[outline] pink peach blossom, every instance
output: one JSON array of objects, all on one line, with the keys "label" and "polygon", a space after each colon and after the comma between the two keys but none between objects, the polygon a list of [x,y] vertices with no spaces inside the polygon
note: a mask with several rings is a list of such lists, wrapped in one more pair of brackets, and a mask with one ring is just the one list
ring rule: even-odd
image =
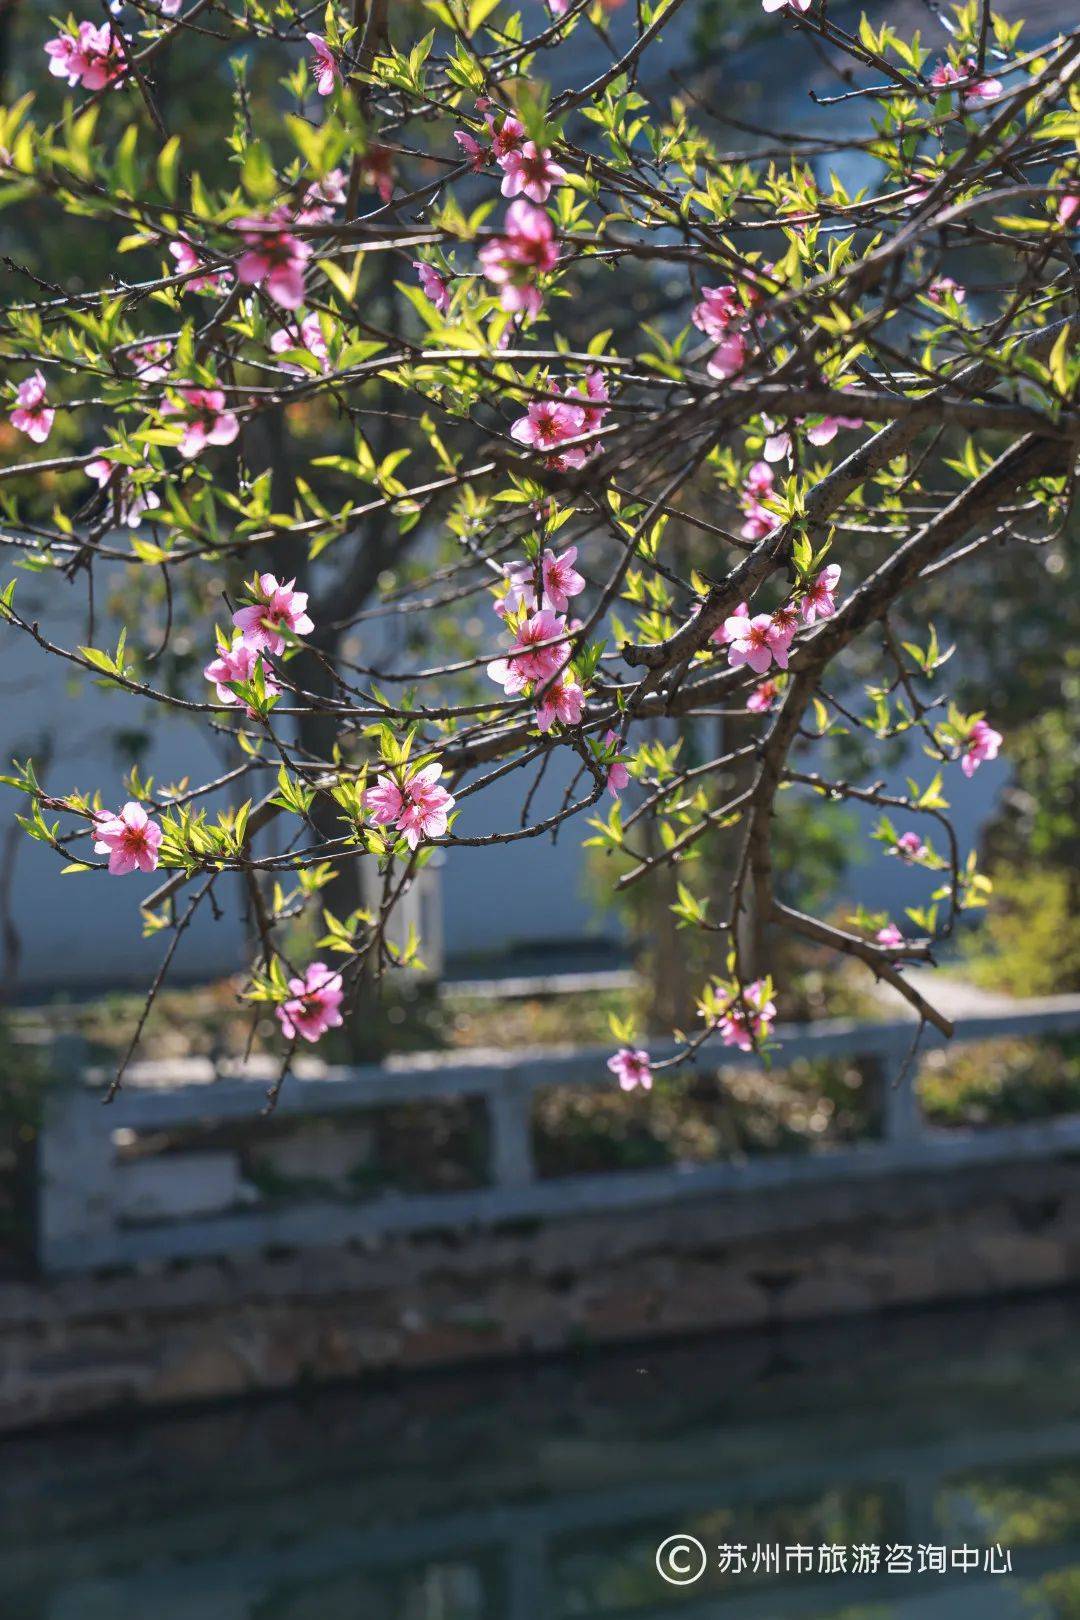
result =
[{"label": "pink peach blossom", "polygon": [[549,149],[539,149],[533,141],[525,141],[520,149],[507,152],[499,161],[505,173],[501,188],[502,196],[510,198],[521,194],[537,204],[544,204],[555,187],[567,179],[566,171],[552,159]]},{"label": "pink peach blossom", "polygon": [[[628,768],[622,759],[616,757],[608,762],[607,781],[607,789],[612,795],[617,797],[622,790],[626,788],[630,780]],[[605,748],[617,747],[618,739],[614,730],[609,729],[605,734],[603,740]]]},{"label": "pink peach blossom", "polygon": [[486,117],[491,140],[491,153],[495,160],[501,164],[511,154],[521,151],[526,141],[526,132],[524,126],[519,119],[512,115],[498,116],[490,111]]},{"label": "pink peach blossom", "polygon": [[646,1050],[623,1047],[607,1060],[607,1067],[618,1079],[622,1091],[630,1091],[640,1087],[647,1091],[652,1089],[653,1082],[650,1058]]},{"label": "pink peach blossom", "polygon": [[974,722],[964,745],[964,752],[961,762],[961,768],[966,777],[970,778],[982,762],[997,758],[1003,739],[1002,734],[995,730],[982,718]]},{"label": "pink peach blossom", "polygon": [[449,282],[435,267],[422,260],[415,260],[413,266],[417,273],[422,291],[439,313],[445,314],[450,306],[452,297]]},{"label": "pink peach blossom", "polygon": [[504,311],[534,316],[539,313],[544,299],[536,283],[538,275],[553,269],[559,261],[559,251],[551,219],[545,211],[519,199],[509,206],[504,224],[505,234],[490,241],[481,248],[478,256],[487,279],[501,289],[500,301]]},{"label": "pink peach blossom", "polygon": [[114,875],[125,875],[137,869],[145,873],[153,872],[158,864],[158,851],[163,837],[161,828],[149,818],[142,804],[129,800],[117,814],[101,813],[94,820],[95,853],[109,854],[108,871]]},{"label": "pink peach blossom", "polygon": [[730,283],[720,286],[702,288],[701,302],[694,306],[691,317],[693,324],[708,336],[718,341],[724,338],[732,327],[746,319],[747,307],[736,286]]},{"label": "pink peach blossom", "polygon": [[[200,270],[207,263],[190,242],[183,239],[176,239],[169,243],[168,248],[169,254],[176,260],[176,270],[178,274],[186,274]],[[204,290],[220,290],[230,279],[224,271],[194,275],[184,283],[185,290],[194,292]]]},{"label": "pink peach blossom", "polygon": [[287,1040],[296,1040],[299,1036],[311,1043],[318,1041],[327,1030],[341,1026],[343,1022],[340,1010],[344,992],[341,974],[332,970],[321,962],[312,962],[303,977],[293,977],[288,982],[291,997],[274,1011]]},{"label": "pink peach blossom", "polygon": [[914,206],[924,201],[936,181],[936,177],[932,171],[925,170],[921,171],[911,171],[907,177],[910,188],[907,201]]},{"label": "pink peach blossom", "polygon": [[307,611],[308,593],[295,590],[295,579],[282,583],[273,574],[265,573],[258,578],[254,602],[233,613],[233,622],[255,648],[264,648],[273,655],[282,654],[287,645],[283,630],[299,637],[313,632],[314,624]]},{"label": "pink peach blossom", "polygon": [[927,854],[927,847],[917,832],[910,830],[899,836],[894,847],[894,852],[906,861],[917,861]]},{"label": "pink peach blossom", "polygon": [[69,85],[73,86],[79,83],[84,69],[88,64],[88,59],[80,52],[78,36],[63,30],[56,36],[45,43],[44,50],[49,59],[49,71],[51,75],[66,79]]},{"label": "pink peach blossom", "polygon": [[837,564],[829,564],[824,567],[807,586],[801,600],[801,609],[803,621],[807,624],[813,624],[819,618],[824,619],[832,616],[835,611],[835,593],[841,574],[841,567]]},{"label": "pink peach blossom", "polygon": [[790,5],[793,10],[804,13],[810,9],[811,0],[762,0],[762,9],[768,13],[774,13]]},{"label": "pink peach blossom", "polygon": [[860,428],[863,424],[861,419],[842,416],[826,416],[810,421],[806,430],[806,436],[809,442],[816,446],[822,446],[831,442],[841,428],[853,429]]},{"label": "pink peach blossom", "polygon": [[[715,644],[725,646],[730,645],[736,634],[744,632],[750,620],[749,604],[742,602],[735,607],[727,619],[711,633],[710,640]],[[696,618],[701,609],[701,601],[694,601],[689,616]],[[738,621],[739,631],[732,625],[732,621]]]},{"label": "pink peach blossom", "polygon": [[541,732],[547,733],[556,720],[563,725],[576,725],[580,723],[584,696],[581,686],[567,676],[562,675],[550,683],[544,691],[537,708],[537,723]]},{"label": "pink peach blossom", "polygon": [[[204,677],[215,685],[218,701],[229,706],[240,704],[241,700],[228,683],[249,683],[253,678],[263,649],[237,631],[230,645],[218,639],[217,656],[203,669]],[[282,690],[264,663],[263,678],[266,694],[273,696]],[[254,710],[244,705],[249,718],[255,718]]]},{"label": "pink peach blossom", "polygon": [[498,616],[505,619],[509,614],[515,614],[523,605],[531,615],[538,607],[535,585],[535,568],[528,562],[516,561],[505,565],[503,572],[508,584],[508,590],[494,602],[494,610]]},{"label": "pink peach blossom", "polygon": [[84,469],[86,475],[95,480],[103,491],[109,487],[117,497],[117,508],[119,520],[132,528],[137,527],[146,512],[160,507],[160,498],[152,488],[137,489],[130,486],[125,475],[125,469],[110,459],[107,449],[99,449],[95,454],[95,459],[87,463]]},{"label": "pink peach blossom", "polygon": [[774,656],[778,656],[777,647],[781,644],[785,655],[800,626],[799,613],[794,603],[790,601],[783,604],[772,613],[771,618],[775,640],[774,647]]},{"label": "pink peach blossom", "polygon": [[341,71],[335,54],[324,37],[314,32],[308,32],[305,36],[314,54],[313,68],[317,93],[323,97],[330,96],[342,81]]},{"label": "pink peach blossom", "polygon": [[586,448],[578,446],[566,451],[560,451],[558,446],[583,434],[585,430],[585,413],[582,408],[567,401],[545,399],[530,402],[525,416],[516,420],[511,427],[511,436],[517,441],[547,453],[548,464],[557,470],[583,466],[587,456]]},{"label": "pink peach blossom", "polygon": [[707,370],[711,376],[726,380],[738,375],[745,367],[748,353],[747,340],[741,331],[733,331],[722,340],[707,363]]},{"label": "pink peach blossom", "polygon": [[940,305],[944,302],[947,295],[951,295],[956,302],[962,304],[966,299],[966,289],[959,283],[949,276],[941,276],[933,279],[928,286],[927,293],[928,298],[933,302]]},{"label": "pink peach blossom", "polygon": [[894,923],[889,922],[875,933],[875,941],[885,947],[893,948],[904,945],[905,939],[899,928]]},{"label": "pink peach blossom", "polygon": [[[989,78],[976,81],[964,87],[960,92],[961,103],[965,108],[993,100],[1002,94],[1003,86],[999,80]],[[935,68],[930,78],[931,85],[936,89],[942,90],[965,79],[971,78],[976,70],[976,63],[968,58],[962,70],[949,62],[941,62]]]},{"label": "pink peach blossom", "polygon": [[757,501],[745,498],[742,502],[745,518],[740,530],[741,537],[754,540],[765,538],[778,527],[779,519]]},{"label": "pink peach blossom", "polygon": [[169,363],[172,353],[172,344],[165,340],[157,340],[136,346],[127,351],[127,357],[133,367],[135,375],[140,381],[151,383],[165,380],[169,374]]},{"label": "pink peach blossom", "polygon": [[572,545],[559,555],[549,551],[545,552],[542,559],[542,573],[544,596],[544,605],[559,613],[565,613],[569,606],[569,599],[585,590],[585,579],[574,567],[578,548]]},{"label": "pink peach blossom", "polygon": [[337,208],[343,206],[347,198],[347,177],[344,170],[336,168],[307,187],[301,199],[300,207],[294,219],[297,224],[317,224],[331,221]]},{"label": "pink peach blossom", "polygon": [[765,680],[756,687],[747,699],[746,708],[753,713],[764,713],[770,711],[779,695],[779,686],[775,680]]},{"label": "pink peach blossom", "polygon": [[775,487],[775,476],[770,466],[763,461],[758,461],[751,466],[747,475],[745,487],[749,494],[758,499],[772,495]]},{"label": "pink peach blossom", "polygon": [[[517,631],[515,641],[506,657],[489,663],[487,667],[488,676],[512,696],[521,692],[529,682],[544,682],[557,673],[570,658],[568,643],[557,640],[567,634],[566,620],[544,607],[525,621]],[[558,643],[553,645],[541,645],[550,642]]]},{"label": "pink peach blossom", "polygon": [[723,624],[723,636],[728,644],[728,661],[733,668],[745,665],[761,676],[766,673],[774,660],[781,669],[787,668],[787,653],[791,635],[775,624],[772,616],[765,614],[750,616],[744,603]]},{"label": "pink peach blossom", "polygon": [[774,1002],[767,998],[763,981],[755,980],[745,987],[740,996],[731,996],[718,1018],[718,1025],[724,1045],[736,1047],[747,1052],[771,1033],[777,1010]]},{"label": "pink peach blossom", "polygon": [[241,428],[237,416],[225,409],[225,396],[222,390],[179,386],[176,390],[177,401],[167,397],[160,407],[161,416],[179,415],[185,419],[179,449],[184,459],[192,459],[198,456],[208,444],[224,445],[234,442]]},{"label": "pink peach blossom", "polygon": [[[816,446],[823,446],[831,442],[841,428],[857,428],[863,425],[861,419],[851,417],[825,415],[809,419],[806,426],[806,436],[809,442]],[[763,416],[762,421],[766,435],[763,452],[766,463],[775,463],[790,458],[793,445],[791,426],[782,427]],[[801,423],[806,419],[797,419]]]},{"label": "pink peach blossom", "polygon": [[761,504],[761,497],[770,498],[774,492],[774,476],[771,468],[764,460],[752,464],[739,499],[740,506],[745,515],[745,521],[740,532],[744,538],[756,540],[771,534],[778,526],[780,519]]},{"label": "pink peach blossom", "polygon": [[57,410],[45,404],[47,383],[41,371],[37,369],[17,387],[17,404],[10,414],[10,422],[15,429],[25,434],[35,443],[44,443],[50,435]]},{"label": "pink peach blossom", "polygon": [[75,35],[64,31],[46,43],[44,49],[50,59],[49,72],[66,80],[72,86],[79,84],[86,90],[98,91],[118,82],[126,72],[124,49],[125,39],[108,21],[97,27],[88,21],[82,21]]},{"label": "pink peach blossom", "polygon": [[366,790],[364,797],[364,805],[372,814],[372,818],[378,825],[390,825],[397,821],[404,806],[404,799],[398,783],[389,775],[383,774],[378,777],[376,784]]},{"label": "pink peach blossom", "polygon": [[580,383],[571,390],[568,397],[575,401],[580,400],[589,400],[589,404],[583,406],[585,431],[592,432],[600,427],[609,413],[609,396],[605,374],[598,368],[592,368],[587,372],[583,384]]},{"label": "pink peach blossom", "polygon": [[491,159],[491,148],[482,144],[471,132],[465,130],[456,130],[453,137],[464,153],[470,170],[475,173],[481,172]]},{"label": "pink peach blossom", "polygon": [[1065,194],[1059,202],[1057,215],[1059,224],[1067,228],[1080,211],[1080,191],[1072,191]]},{"label": "pink peach blossom", "polygon": [[404,805],[398,823],[410,848],[415,850],[420,840],[443,837],[447,830],[449,815],[455,804],[453,796],[437,784],[443,766],[434,762],[408,778],[402,788]]},{"label": "pink peach blossom", "polygon": [[362,160],[361,172],[364,183],[376,192],[384,203],[389,203],[393,197],[395,159],[392,150],[379,142],[368,145]]},{"label": "pink peach blossom", "polygon": [[778,426],[767,417],[763,417],[762,422],[766,436],[763,448],[764,462],[772,464],[790,457],[792,449],[792,439],[790,430]]},{"label": "pink peach blossom", "polygon": [[[272,353],[282,354],[292,350],[306,350],[317,360],[321,372],[325,374],[330,370],[329,352],[321,321],[317,315],[310,314],[292,328],[286,326],[273,333],[268,344]],[[304,368],[292,362],[282,361],[280,369],[293,375],[304,376],[308,374]]]},{"label": "pink peach blossom", "polygon": [[286,309],[296,309],[304,300],[304,268],[312,253],[310,245],[296,238],[283,228],[289,217],[288,210],[279,208],[266,218],[246,218],[235,221],[233,228],[240,233],[248,249],[237,262],[237,275],[241,284],[263,286],[271,299]]},{"label": "pink peach blossom", "polygon": [[410,848],[414,850],[422,840],[442,837],[447,831],[449,814],[456,804],[453,796],[437,784],[442,771],[442,765],[432,763],[407,776],[400,784],[388,774],[380,775],[376,785],[366,791],[363,802],[377,825],[394,826],[403,833]]}]

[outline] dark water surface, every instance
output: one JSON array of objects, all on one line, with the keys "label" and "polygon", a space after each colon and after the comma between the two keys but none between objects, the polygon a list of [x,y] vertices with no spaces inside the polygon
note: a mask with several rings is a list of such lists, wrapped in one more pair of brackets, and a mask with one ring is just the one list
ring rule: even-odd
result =
[{"label": "dark water surface", "polygon": [[[1080,1613],[1080,1299],[1072,1297],[587,1357],[575,1361],[430,1377],[399,1384],[15,1440],[5,1447],[0,1499],[0,1613],[4,1620],[568,1620],[572,1616],[694,1620],[900,1620],[1062,1620]],[[1014,1573],[818,1573],[819,1545],[886,1547],[1009,1548]],[[735,1544],[813,1548],[812,1573],[722,1573],[717,1547]],[[711,1561],[701,1581],[677,1589],[657,1574],[656,1547],[677,1531],[697,1537]]]}]

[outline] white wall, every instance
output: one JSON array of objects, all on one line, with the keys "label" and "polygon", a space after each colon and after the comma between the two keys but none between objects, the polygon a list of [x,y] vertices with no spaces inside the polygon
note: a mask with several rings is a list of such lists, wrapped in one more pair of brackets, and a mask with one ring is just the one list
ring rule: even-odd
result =
[{"label": "white wall", "polygon": [[[0,768],[7,772],[12,757],[41,759],[47,745],[53,748],[52,764],[38,771],[44,787],[58,795],[100,788],[109,807],[121,802],[123,777],[130,761],[121,760],[110,735],[119,727],[145,727],[153,735],[143,768],[164,784],[189,774],[194,782],[220,773],[222,762],[195,726],[164,708],[96,687],[78,671],[41,651],[19,629],[0,623]],[[17,833],[11,907],[22,944],[18,988],[47,994],[50,989],[147,981],[165,947],[161,938],[143,941],[137,903],[161,880],[136,874],[121,878],[99,873],[60,876],[63,863],[51,849]],[[86,641],[85,586],[21,575],[15,605],[28,619],[40,612],[43,632],[67,647]],[[195,918],[179,950],[177,973],[204,977],[234,971],[243,961],[243,931],[238,910],[233,906],[219,923],[208,912]],[[15,814],[24,812],[26,800],[5,786],[0,789],[0,849]]]}]

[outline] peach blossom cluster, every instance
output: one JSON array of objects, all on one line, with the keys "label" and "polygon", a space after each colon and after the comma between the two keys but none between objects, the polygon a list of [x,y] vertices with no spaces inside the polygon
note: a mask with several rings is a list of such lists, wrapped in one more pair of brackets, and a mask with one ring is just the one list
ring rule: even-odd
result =
[{"label": "peach blossom cluster", "polygon": [[537,280],[540,276],[554,269],[559,260],[559,250],[552,221],[546,211],[518,198],[507,210],[502,235],[487,242],[480,250],[479,258],[487,279],[500,289],[501,308],[511,314],[535,317],[543,306],[543,296]]},{"label": "peach blossom cluster", "polygon": [[[713,643],[726,646],[729,666],[736,668],[745,665],[756,674],[765,675],[774,663],[781,670],[787,669],[789,649],[800,624],[810,625],[835,613],[835,594],[841,571],[838,564],[828,564],[807,581],[796,596],[770,614],[762,613],[751,615],[747,602],[741,602],[712,636]],[[775,692],[766,694],[760,686],[756,692],[761,695],[753,708],[762,710],[771,705]]]},{"label": "peach blossom cluster", "polygon": [[44,443],[49,437],[56,414],[55,409],[46,403],[46,380],[38,368],[17,387],[16,394],[16,405],[10,414],[10,422],[16,430],[26,435],[35,443]]},{"label": "peach blossom cluster", "polygon": [[511,425],[511,436],[519,442],[544,453],[545,465],[554,470],[581,468],[598,449],[598,445],[579,445],[570,442],[598,430],[609,411],[609,397],[604,374],[597,368],[591,368],[583,381],[563,394],[530,402],[524,415]]},{"label": "peach blossom cluster", "polygon": [[[204,677],[214,685],[219,702],[231,706],[241,702],[231,683],[248,683],[253,679],[261,660],[265,692],[270,696],[278,695],[282,689],[266,666],[263,654],[279,655],[286,650],[288,636],[308,635],[315,627],[307,610],[308,594],[295,589],[295,580],[280,582],[273,574],[263,573],[253,582],[251,602],[233,613],[234,634],[228,641],[218,634],[216,657],[203,669]],[[245,704],[247,716],[254,718],[254,711]]]},{"label": "peach blossom cluster", "polygon": [[[585,692],[567,668],[571,654],[568,636],[579,626],[565,617],[572,598],[584,590],[586,581],[576,567],[577,547],[569,547],[562,553],[544,550],[537,566],[520,561],[506,567],[507,590],[494,604],[496,613],[505,620],[522,615],[507,655],[487,664],[487,673],[511,698],[527,692],[536,698],[536,721],[541,731],[547,733],[556,722],[569,726],[581,723]],[[537,570],[539,574],[540,593],[537,597]]]},{"label": "peach blossom cluster", "polygon": [[364,802],[376,825],[393,827],[403,834],[410,849],[415,851],[421,841],[443,837],[447,831],[449,816],[455,805],[455,798],[438,783],[443,770],[439,763],[432,763],[414,771],[402,770],[395,775],[381,774],[375,786],[365,791]]},{"label": "peach blossom cluster", "polygon": [[118,83],[126,73],[125,38],[111,22],[107,21],[98,26],[84,19],[73,33],[66,29],[45,43],[44,49],[49,59],[49,73],[65,79],[70,86],[78,85],[89,91],[98,91]]}]

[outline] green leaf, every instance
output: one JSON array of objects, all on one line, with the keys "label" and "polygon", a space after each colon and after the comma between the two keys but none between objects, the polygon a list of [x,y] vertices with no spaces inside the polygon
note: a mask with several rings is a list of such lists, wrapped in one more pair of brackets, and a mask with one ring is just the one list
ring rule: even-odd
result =
[{"label": "green leaf", "polygon": [[1069,392],[1069,378],[1068,349],[1071,336],[1071,325],[1067,321],[1063,326],[1049,357],[1048,365],[1051,378],[1059,395],[1066,397]]},{"label": "green leaf", "polygon": [[352,273],[348,275],[334,260],[322,259],[318,260],[318,267],[341,296],[346,305],[351,305],[355,300],[359,283],[360,272],[363,261],[363,253],[357,253],[354,259]]},{"label": "green leaf", "polygon": [[275,197],[279,189],[269,152],[261,141],[255,140],[248,146],[244,156],[241,172],[245,190],[255,201],[266,202]]},{"label": "green leaf", "polygon": [[85,660],[94,667],[110,674],[117,673],[112,655],[101,650],[81,645],[78,650]]},{"label": "green leaf", "polygon": [[169,201],[174,201],[177,195],[177,180],[181,146],[179,136],[174,135],[167,142],[158,155],[156,169],[159,187]]}]

